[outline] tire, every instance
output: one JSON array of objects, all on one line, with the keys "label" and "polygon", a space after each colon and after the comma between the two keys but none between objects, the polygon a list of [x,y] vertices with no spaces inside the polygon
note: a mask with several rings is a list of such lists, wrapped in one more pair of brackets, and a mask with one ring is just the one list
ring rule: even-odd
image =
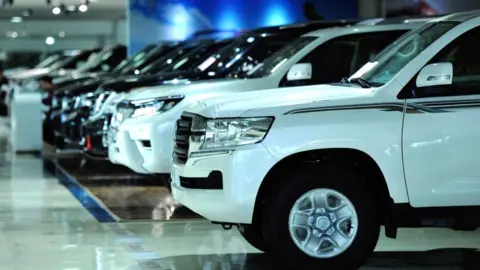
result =
[{"label": "tire", "polygon": [[248,243],[257,249],[263,252],[267,252],[267,247],[264,239],[262,233],[260,226],[256,226],[252,224],[253,225],[239,225],[239,232]]},{"label": "tire", "polygon": [[[299,268],[306,269],[357,269],[363,265],[372,253],[378,241],[380,230],[380,221],[375,198],[372,193],[351,170],[332,164],[324,164],[300,166],[284,175],[286,181],[271,193],[263,210],[263,218],[262,229],[269,251],[280,258],[286,259],[285,263],[291,264],[295,269]],[[344,245],[344,250],[333,256],[318,257],[318,254],[308,255],[306,251],[300,249],[293,239],[289,224],[289,220],[292,208],[300,197],[314,190],[321,193],[326,190],[327,194],[339,194],[344,196],[349,204],[347,211],[353,210],[357,226],[346,225],[347,235],[356,230],[349,239],[350,244]],[[328,236],[323,230],[319,235],[318,226],[333,228],[339,226],[332,218],[325,226],[315,211],[315,216],[310,219],[304,218],[302,222],[308,222],[308,229],[300,228],[311,233],[304,233],[306,239],[317,239],[313,246],[318,247],[331,243],[333,248],[333,242],[322,242],[321,237]],[[314,237],[314,231],[319,238],[307,238]],[[320,217],[327,220],[330,216]],[[324,209],[335,209],[335,207],[329,208],[325,207]],[[295,233],[298,229],[292,229]],[[335,236],[339,236],[335,230]],[[322,202],[327,200],[318,200]]]}]

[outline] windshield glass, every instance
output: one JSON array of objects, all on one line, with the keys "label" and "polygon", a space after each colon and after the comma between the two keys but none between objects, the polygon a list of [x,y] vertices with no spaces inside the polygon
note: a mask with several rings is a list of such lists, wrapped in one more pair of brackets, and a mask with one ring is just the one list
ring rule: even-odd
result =
[{"label": "windshield glass", "polygon": [[198,65],[202,62],[212,54],[220,49],[228,43],[223,41],[221,42],[216,42],[212,44],[208,44],[197,48],[184,55],[179,56],[173,63],[167,66],[163,65],[150,66],[149,69],[145,68],[142,72],[149,73],[154,74],[152,73],[164,72],[164,73],[177,71],[182,70],[187,70]]},{"label": "windshield glass", "polygon": [[390,81],[400,70],[445,33],[457,25],[457,22],[430,22],[432,23],[427,23],[421,27],[406,34],[393,43],[370,62],[366,64],[355,73],[350,79],[360,78],[368,82],[373,86],[380,86]]},{"label": "windshield glass", "polygon": [[175,65],[179,59],[180,59],[194,49],[193,48],[193,47],[188,46],[184,46],[183,48],[175,50],[171,52],[166,55],[159,58],[141,69],[139,73],[141,74],[150,73],[154,73],[155,69],[159,71],[164,69],[172,65]]},{"label": "windshield glass", "polygon": [[266,36],[268,35],[256,35],[244,35],[244,36],[237,38],[232,44],[227,46],[214,55],[209,57],[199,65],[198,64],[197,70],[211,76],[222,74],[231,77],[246,77],[248,72],[260,63],[264,61],[264,59],[283,46],[288,42],[288,38],[278,35]]},{"label": "windshield glass", "polygon": [[88,60],[79,70],[80,71],[86,71],[90,69],[93,69],[97,67],[103,62],[109,58],[113,55],[113,49],[108,49],[102,52],[101,52],[89,59]]},{"label": "windshield glass", "polygon": [[180,44],[175,46],[158,46],[154,49],[150,50],[146,55],[137,61],[133,63],[134,64],[130,66],[122,71],[123,74],[130,73],[138,74],[142,73],[142,70],[151,65],[155,62],[164,57],[172,54],[177,50],[182,48]]},{"label": "windshield glass", "polygon": [[67,58],[68,57],[60,54],[56,54],[48,57],[36,65],[35,68],[44,68],[49,66],[56,62],[60,61]]},{"label": "windshield glass", "polygon": [[213,55],[208,58],[197,67],[200,71],[205,72],[213,72],[219,69],[227,69],[233,65],[237,61],[253,46],[253,42],[255,41],[255,37],[240,37],[230,45],[218,52],[218,54]]},{"label": "windshield glass", "polygon": [[143,62],[144,59],[148,56],[150,52],[154,51],[159,46],[155,45],[149,45],[144,49],[140,51],[131,57],[123,61],[123,62],[113,69],[113,72],[117,72],[122,73],[130,71],[131,68],[137,63]]},{"label": "windshield glass", "polygon": [[248,76],[254,78],[264,77],[269,75],[273,73],[290,58],[302,49],[307,45],[316,39],[316,37],[305,36],[307,37],[301,37],[295,40],[265,59],[266,60],[253,69],[248,73]]}]

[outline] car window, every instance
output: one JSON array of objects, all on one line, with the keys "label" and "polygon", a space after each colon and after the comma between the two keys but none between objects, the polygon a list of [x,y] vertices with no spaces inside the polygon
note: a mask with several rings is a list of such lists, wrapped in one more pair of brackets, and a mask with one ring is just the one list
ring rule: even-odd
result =
[{"label": "car window", "polygon": [[337,82],[350,75],[364,64],[370,61],[387,46],[403,34],[407,32],[406,30],[389,31],[366,33],[346,35],[341,37],[330,40],[320,45],[302,59],[297,63],[310,63],[312,66],[312,74],[311,79],[295,81],[286,81],[286,74],[281,82],[281,86],[287,86],[310,85]]},{"label": "car window", "polygon": [[477,27],[463,34],[440,51],[428,64],[447,62],[452,63],[453,69],[452,85],[447,85],[424,87],[417,89],[413,94],[414,97],[458,96],[480,94],[480,52],[479,48],[480,40],[480,27]]},{"label": "car window", "polygon": [[259,64],[263,62],[265,58],[271,55],[277,51],[285,45],[290,41],[284,37],[280,36],[275,36],[268,38],[264,39],[254,44],[252,48],[244,55],[240,59],[233,61],[233,65],[229,71],[228,77],[248,77],[248,73]]},{"label": "car window", "polygon": [[251,78],[258,78],[267,76],[275,72],[282,65],[289,59],[301,50],[306,46],[312,42],[317,39],[317,37],[307,36],[303,36],[296,39],[283,47],[274,53],[270,56],[266,58],[264,62],[260,64],[249,72],[248,75]]},{"label": "car window", "polygon": [[196,68],[201,72],[208,74],[221,74],[230,77],[247,77],[250,70],[251,70],[273,53],[291,41],[291,37],[283,35],[270,35],[272,36],[252,35],[249,34],[235,39],[235,41],[221,50],[216,54],[209,57]]},{"label": "car window", "polygon": [[390,81],[399,71],[440,37],[458,24],[458,22],[430,22],[410,32],[394,42],[370,62],[356,72],[351,78],[360,78],[368,82],[373,86],[380,86]]}]

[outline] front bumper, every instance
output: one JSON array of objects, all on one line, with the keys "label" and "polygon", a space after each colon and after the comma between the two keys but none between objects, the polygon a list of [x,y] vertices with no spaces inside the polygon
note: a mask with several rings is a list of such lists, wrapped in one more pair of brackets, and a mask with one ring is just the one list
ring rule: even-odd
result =
[{"label": "front bumper", "polygon": [[111,162],[115,164],[119,164],[125,166],[138,173],[145,174],[149,173],[140,165],[143,163],[143,158],[139,152],[137,147],[129,137],[128,131],[118,130],[111,127],[108,135],[109,141],[108,152],[108,156]]},{"label": "front bumper", "polygon": [[173,135],[176,121],[180,115],[179,111],[178,116],[168,113],[136,119],[130,119],[122,124],[118,130],[110,130],[111,134],[112,140],[109,144],[109,159],[114,163],[123,165],[138,173],[149,174],[170,174],[173,149]]},{"label": "front bumper", "polygon": [[[194,157],[190,156],[185,164],[174,163],[171,175],[172,179],[172,193],[175,199],[188,208],[212,221],[230,223],[251,224],[257,193],[262,182],[268,172],[277,161],[267,150],[262,143],[243,147],[233,151],[213,154],[208,156]],[[221,174],[221,187],[219,189],[217,176]],[[213,183],[206,182],[213,181]]]}]

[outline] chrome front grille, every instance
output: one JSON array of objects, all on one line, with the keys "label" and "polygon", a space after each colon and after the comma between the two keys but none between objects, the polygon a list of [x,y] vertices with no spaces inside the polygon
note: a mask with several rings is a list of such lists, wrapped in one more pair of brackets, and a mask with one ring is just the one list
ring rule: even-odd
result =
[{"label": "chrome front grille", "polygon": [[184,164],[187,162],[189,155],[189,151],[193,149],[191,149],[192,143],[197,145],[205,133],[206,122],[204,118],[200,116],[188,114],[183,114],[177,121],[175,130],[174,143],[174,150],[173,157],[175,162],[179,164]]},{"label": "chrome front grille", "polygon": [[115,127],[119,127],[124,121],[128,119],[133,115],[135,108],[131,105],[130,104],[125,102],[126,103],[120,103],[118,104],[114,113],[111,120],[111,126]]},{"label": "chrome front grille", "polygon": [[188,158],[188,154],[189,148],[191,132],[193,121],[193,117],[181,115],[181,119],[177,120],[174,142],[175,141],[174,150],[173,154],[175,162],[181,164],[185,164]]}]

